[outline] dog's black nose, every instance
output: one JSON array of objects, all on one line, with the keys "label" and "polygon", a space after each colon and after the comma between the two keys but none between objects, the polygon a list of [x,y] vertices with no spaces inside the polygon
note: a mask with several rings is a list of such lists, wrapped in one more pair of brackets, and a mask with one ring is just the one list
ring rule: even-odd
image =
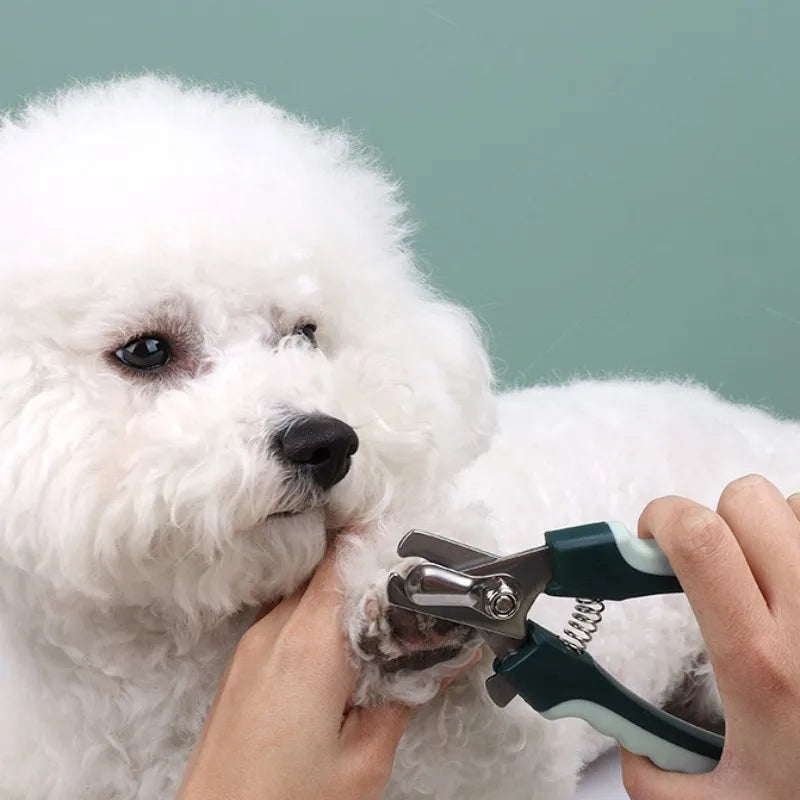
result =
[{"label": "dog's black nose", "polygon": [[277,436],[278,449],[288,461],[306,469],[317,485],[324,490],[328,490],[344,478],[350,468],[351,456],[357,451],[359,442],[356,432],[348,425],[339,419],[324,415],[314,415],[296,419]]}]

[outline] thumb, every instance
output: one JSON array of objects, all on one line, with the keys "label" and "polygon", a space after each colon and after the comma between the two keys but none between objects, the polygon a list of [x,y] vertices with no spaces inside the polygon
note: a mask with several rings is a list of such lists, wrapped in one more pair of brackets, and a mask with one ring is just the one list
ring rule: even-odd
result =
[{"label": "thumb", "polygon": [[621,747],[622,776],[624,788],[632,800],[674,800],[679,797],[683,800],[700,800],[709,796],[709,774],[693,775],[664,771],[655,765],[645,757],[634,754]]}]

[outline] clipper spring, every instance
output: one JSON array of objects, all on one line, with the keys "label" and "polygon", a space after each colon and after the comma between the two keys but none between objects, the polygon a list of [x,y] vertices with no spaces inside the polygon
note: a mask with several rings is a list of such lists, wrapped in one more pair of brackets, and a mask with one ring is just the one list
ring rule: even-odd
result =
[{"label": "clipper spring", "polygon": [[586,598],[577,598],[575,607],[572,615],[560,638],[565,645],[577,653],[583,653],[597,631],[606,607],[602,600]]}]

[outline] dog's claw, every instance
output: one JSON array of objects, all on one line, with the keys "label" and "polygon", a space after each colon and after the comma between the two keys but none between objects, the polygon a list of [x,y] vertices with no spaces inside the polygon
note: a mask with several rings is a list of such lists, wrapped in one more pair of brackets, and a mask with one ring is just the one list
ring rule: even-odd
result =
[{"label": "dog's claw", "polygon": [[385,581],[375,586],[362,598],[361,605],[362,629],[358,638],[358,650],[362,658],[376,663],[383,674],[393,674],[403,670],[422,671],[453,659],[462,653],[464,646],[476,639],[477,634],[472,628],[388,605]]}]

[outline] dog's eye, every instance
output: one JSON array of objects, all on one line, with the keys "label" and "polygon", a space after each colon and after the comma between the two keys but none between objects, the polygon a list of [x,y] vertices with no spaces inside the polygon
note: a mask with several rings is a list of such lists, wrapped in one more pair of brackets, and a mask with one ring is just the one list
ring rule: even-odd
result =
[{"label": "dog's eye", "polygon": [[317,325],[313,323],[306,323],[295,330],[296,335],[302,336],[313,345],[316,346],[316,335]]},{"label": "dog's eye", "polygon": [[167,364],[171,357],[171,351],[169,345],[165,340],[150,336],[145,336],[134,340],[115,351],[115,356],[124,364],[132,369],[148,371],[157,369]]}]

